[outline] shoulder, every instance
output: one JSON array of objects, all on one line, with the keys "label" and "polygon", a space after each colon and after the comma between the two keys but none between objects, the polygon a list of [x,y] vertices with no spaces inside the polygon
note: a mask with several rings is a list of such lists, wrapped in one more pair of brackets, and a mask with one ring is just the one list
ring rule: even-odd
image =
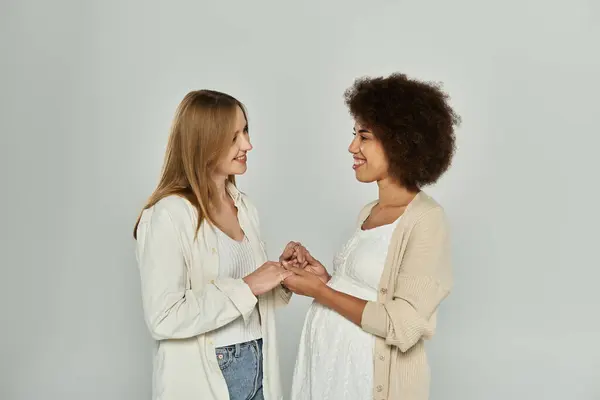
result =
[{"label": "shoulder", "polygon": [[143,211],[140,221],[140,225],[146,224],[157,225],[165,224],[166,223],[180,228],[192,224],[194,220],[195,209],[189,201],[183,197],[176,195],[171,195],[163,198],[152,206]]},{"label": "shoulder", "polygon": [[421,191],[409,206],[403,216],[412,227],[429,228],[447,228],[447,217],[443,206],[436,200],[428,194],[422,191]]}]

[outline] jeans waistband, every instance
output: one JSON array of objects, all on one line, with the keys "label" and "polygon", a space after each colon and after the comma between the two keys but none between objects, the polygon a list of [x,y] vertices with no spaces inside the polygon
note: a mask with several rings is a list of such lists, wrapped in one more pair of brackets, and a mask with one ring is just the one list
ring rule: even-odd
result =
[{"label": "jeans waistband", "polygon": [[218,347],[215,349],[225,350],[230,351],[234,356],[238,356],[244,350],[248,349],[252,347],[256,348],[258,350],[258,354],[261,354],[262,350],[262,345],[263,343],[262,338],[256,340],[224,346]]}]

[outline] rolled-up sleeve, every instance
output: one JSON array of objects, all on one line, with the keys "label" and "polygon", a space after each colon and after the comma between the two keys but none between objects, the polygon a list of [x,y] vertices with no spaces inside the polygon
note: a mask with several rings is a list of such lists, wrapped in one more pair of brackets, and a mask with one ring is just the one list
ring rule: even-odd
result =
[{"label": "rolled-up sleeve", "polygon": [[374,335],[385,338],[387,344],[396,346],[403,352],[407,351],[422,338],[433,335],[432,316],[442,301],[449,295],[452,285],[451,257],[450,252],[449,229],[442,208],[435,208],[425,214],[417,221],[410,234],[401,263],[393,294],[389,300],[384,302],[369,301],[363,310],[361,325],[364,330]]},{"label": "rolled-up sleeve", "polygon": [[241,279],[226,278],[213,281],[201,287],[189,288],[186,284],[188,277],[178,230],[168,209],[164,207],[157,207],[147,219],[141,221],[138,227],[137,248],[137,257],[141,280],[142,300],[145,320],[153,338],[157,340],[190,338],[214,330],[227,324],[240,317],[247,319],[257,304],[257,300],[246,283]]}]

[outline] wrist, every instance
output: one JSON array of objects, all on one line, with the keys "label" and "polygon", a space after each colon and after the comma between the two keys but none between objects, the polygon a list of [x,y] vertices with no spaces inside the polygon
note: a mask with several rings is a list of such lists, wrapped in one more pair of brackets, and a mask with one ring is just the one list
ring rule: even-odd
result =
[{"label": "wrist", "polygon": [[250,280],[248,276],[242,278],[242,280],[248,287],[252,293],[256,296],[256,293],[254,288],[252,284],[251,283],[251,277]]},{"label": "wrist", "polygon": [[334,289],[332,289],[324,283],[318,287],[315,292],[314,299],[320,302],[325,298],[329,295],[328,294]]}]

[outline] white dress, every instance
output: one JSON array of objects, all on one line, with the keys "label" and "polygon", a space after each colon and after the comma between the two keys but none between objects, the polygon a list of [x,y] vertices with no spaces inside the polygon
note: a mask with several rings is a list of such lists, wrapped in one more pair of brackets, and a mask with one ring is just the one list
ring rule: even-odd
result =
[{"label": "white dress", "polygon": [[[301,337],[294,373],[291,395],[291,400],[364,400],[372,398],[373,376],[373,356],[374,336],[364,331],[358,326],[336,312],[314,301],[307,313]],[[393,223],[365,231],[358,228],[342,250],[334,259],[334,273],[328,285],[336,290],[370,301],[376,301],[380,279],[384,266],[391,237],[398,220]]]}]

